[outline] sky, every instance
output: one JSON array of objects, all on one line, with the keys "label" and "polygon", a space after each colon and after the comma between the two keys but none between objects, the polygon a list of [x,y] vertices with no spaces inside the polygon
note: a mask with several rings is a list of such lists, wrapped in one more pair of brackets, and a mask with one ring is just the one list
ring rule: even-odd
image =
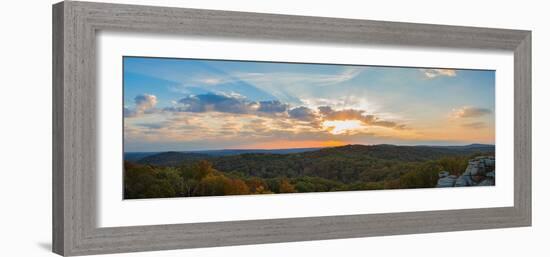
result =
[{"label": "sky", "polygon": [[444,145],[462,145],[474,143],[494,144],[495,138],[495,71],[431,68],[367,66],[211,60],[131,57],[124,57],[123,80],[124,152],[186,151],[225,149],[273,149],[339,146],[350,144]]}]

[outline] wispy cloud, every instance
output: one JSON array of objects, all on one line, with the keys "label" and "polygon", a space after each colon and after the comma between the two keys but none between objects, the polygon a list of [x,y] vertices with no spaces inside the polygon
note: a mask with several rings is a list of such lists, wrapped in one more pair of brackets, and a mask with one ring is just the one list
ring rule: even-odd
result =
[{"label": "wispy cloud", "polygon": [[366,68],[347,68],[349,69],[344,69],[340,74],[332,75],[327,75],[323,76],[319,74],[317,78],[311,78],[309,79],[313,79],[314,83],[316,79],[319,84],[317,85],[323,86],[328,85],[332,85],[340,83],[354,79],[356,77],[361,74],[361,72]]},{"label": "wispy cloud", "polygon": [[295,105],[303,104],[297,96],[304,94],[310,94],[314,92],[313,88],[333,87],[337,87],[358,77],[363,71],[365,67],[349,67],[333,73],[309,72],[292,71],[260,72],[235,72],[231,76],[243,82],[253,86],[269,94],[282,101]]},{"label": "wispy cloud", "polygon": [[275,81],[279,84],[287,84],[306,83],[315,86],[325,86],[336,85],[353,79],[360,75],[363,70],[367,68],[364,67],[351,67],[342,70],[340,73],[332,74],[324,74],[292,72],[271,72],[261,73],[257,72],[251,73],[239,73],[233,74],[235,78],[238,78],[255,84],[269,82],[271,83]]},{"label": "wispy cloud", "polygon": [[466,123],[462,124],[462,127],[474,129],[479,129],[487,127],[487,124],[484,122],[472,122],[470,123]]},{"label": "wispy cloud", "polygon": [[455,109],[453,109],[451,113],[451,117],[456,118],[472,118],[479,117],[487,115],[492,114],[492,110],[485,108],[475,107],[469,106],[465,106]]},{"label": "wispy cloud", "polygon": [[207,77],[205,78],[201,78],[197,79],[197,81],[203,84],[210,85],[214,85],[226,82],[227,80],[222,78],[214,77]]},{"label": "wispy cloud", "polygon": [[324,72],[282,71],[242,72],[238,71],[223,73],[202,73],[185,78],[179,85],[170,87],[172,91],[182,94],[196,94],[209,92],[217,94],[223,94],[232,91],[262,99],[276,99],[296,105],[301,104],[300,99],[296,97],[296,91],[308,88],[335,86],[354,79],[361,74],[366,67],[346,67],[335,72],[329,73]]},{"label": "wispy cloud", "polygon": [[352,67],[341,70],[341,72],[332,74],[318,73],[288,72],[239,72],[228,74],[201,74],[188,78],[185,83],[181,83],[178,87],[174,87],[174,90],[184,93],[188,93],[188,87],[209,86],[208,90],[213,91],[218,93],[215,86],[233,83],[245,82],[265,89],[266,85],[276,85],[280,87],[290,86],[298,84],[306,84],[314,86],[325,86],[336,85],[354,79],[366,68],[362,67]]},{"label": "wispy cloud", "polygon": [[420,70],[426,78],[431,79],[442,76],[453,77],[454,77],[457,75],[456,70],[452,69],[420,69]]}]

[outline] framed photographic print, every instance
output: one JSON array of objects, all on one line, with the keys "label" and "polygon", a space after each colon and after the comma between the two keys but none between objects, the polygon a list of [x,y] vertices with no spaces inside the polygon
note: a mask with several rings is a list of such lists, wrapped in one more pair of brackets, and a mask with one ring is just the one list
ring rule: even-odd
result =
[{"label": "framed photographic print", "polygon": [[298,241],[526,226],[531,226],[531,31],[326,18],[67,1],[53,5],[53,121],[54,133],[53,184],[53,251],[63,256]]}]

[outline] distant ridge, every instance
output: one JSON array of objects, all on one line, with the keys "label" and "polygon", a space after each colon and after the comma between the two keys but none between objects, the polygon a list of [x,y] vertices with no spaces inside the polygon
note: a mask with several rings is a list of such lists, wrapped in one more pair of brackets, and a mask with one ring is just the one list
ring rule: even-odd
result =
[{"label": "distant ridge", "polygon": [[[155,153],[129,153],[125,154],[125,160],[138,162],[144,164],[153,164],[167,166],[177,165],[184,161],[189,161],[205,159],[211,159],[217,157],[241,155],[242,154],[288,154],[308,152],[320,150],[322,148],[291,148],[289,149],[233,149],[211,150],[189,151],[184,151],[180,152],[174,151]],[[126,158],[127,155],[131,158]]]},{"label": "distant ridge", "polygon": [[286,149],[230,149],[214,150],[192,151],[188,151],[190,152],[207,154],[213,156],[222,156],[235,155],[251,153],[257,153],[280,154],[286,154],[306,152],[315,151],[322,149],[323,148],[290,148]]},{"label": "distant ridge", "polygon": [[161,153],[162,152],[125,152],[123,155],[125,161],[137,161],[146,157],[149,156]]},{"label": "distant ridge", "polygon": [[211,156],[223,156],[236,155],[248,153],[262,153],[283,154],[296,153],[314,151],[322,149],[323,148],[290,148],[286,149],[231,149],[209,150],[185,151],[172,151],[150,152],[128,152],[124,153],[124,159],[128,161],[137,161],[149,156],[151,156],[163,153],[178,153],[189,154],[194,153],[203,154]]},{"label": "distant ridge", "polygon": [[480,144],[473,144],[461,146],[401,146],[388,144],[370,145],[365,145],[355,144],[335,147],[319,148],[264,149],[236,149],[214,150],[190,151],[178,152],[174,151],[155,153],[125,153],[125,160],[132,161],[143,164],[148,164],[164,166],[170,166],[179,165],[184,162],[200,160],[209,160],[215,163],[222,163],[241,162],[249,158],[262,162],[264,161],[269,162],[282,158],[288,161],[297,161],[301,158],[322,159],[337,156],[341,156],[351,159],[364,159],[365,157],[386,160],[397,160],[409,162],[414,162],[430,160],[448,156],[465,155],[480,152],[494,152],[494,145]]},{"label": "distant ridge", "polygon": [[195,161],[207,159],[211,158],[212,156],[206,154],[196,153],[172,152],[163,152],[147,156],[137,161],[138,163],[159,165],[166,166],[175,166],[179,165],[183,162],[188,161]]},{"label": "distant ridge", "polygon": [[465,145],[449,146],[431,146],[434,147],[439,147],[456,148],[476,148],[495,147],[495,145],[491,144],[483,144],[476,143],[472,144]]}]

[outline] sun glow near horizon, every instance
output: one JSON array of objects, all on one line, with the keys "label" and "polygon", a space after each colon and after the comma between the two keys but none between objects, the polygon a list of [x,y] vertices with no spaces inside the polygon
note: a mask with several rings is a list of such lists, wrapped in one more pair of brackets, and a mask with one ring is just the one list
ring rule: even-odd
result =
[{"label": "sun glow near horizon", "polygon": [[357,133],[362,129],[365,127],[362,125],[362,121],[358,120],[327,120],[322,123],[323,128],[330,133],[334,135],[349,134]]},{"label": "sun glow near horizon", "polygon": [[335,140],[278,140],[276,141],[272,141],[255,143],[251,144],[245,144],[238,146],[238,149],[264,149],[268,150],[279,149],[308,148],[319,148],[332,147],[343,146],[351,143],[343,141]]}]

